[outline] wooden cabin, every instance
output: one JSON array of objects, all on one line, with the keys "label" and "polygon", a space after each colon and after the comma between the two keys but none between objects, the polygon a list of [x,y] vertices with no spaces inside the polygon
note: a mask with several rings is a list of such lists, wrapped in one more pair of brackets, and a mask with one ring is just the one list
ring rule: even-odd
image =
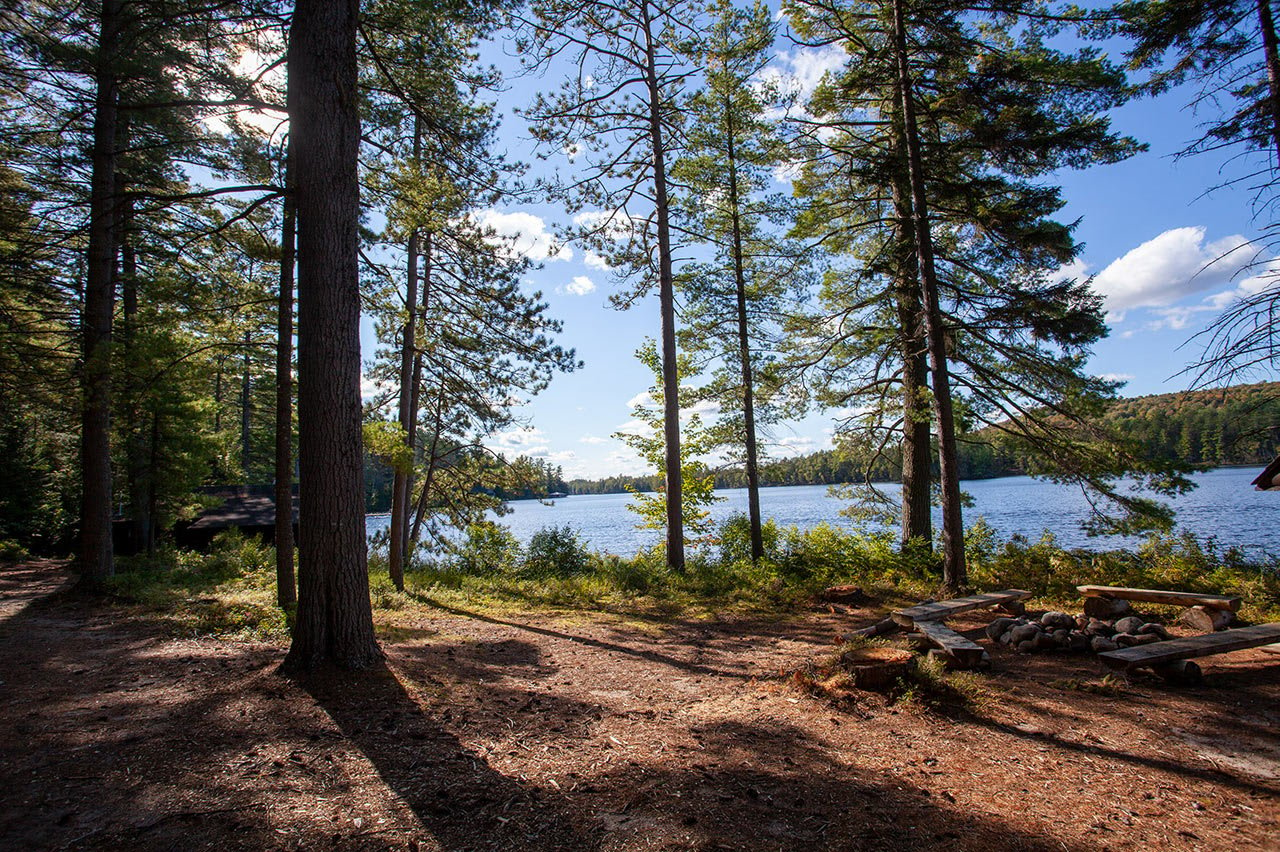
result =
[{"label": "wooden cabin", "polygon": [[[201,550],[206,549],[218,533],[234,528],[247,535],[258,536],[268,543],[274,543],[275,527],[274,485],[253,485],[249,486],[218,486],[199,489],[202,496],[218,499],[218,504],[201,511],[191,521],[180,523],[174,529],[175,542],[180,546]],[[298,519],[297,485],[293,489],[292,521],[296,540]]]}]

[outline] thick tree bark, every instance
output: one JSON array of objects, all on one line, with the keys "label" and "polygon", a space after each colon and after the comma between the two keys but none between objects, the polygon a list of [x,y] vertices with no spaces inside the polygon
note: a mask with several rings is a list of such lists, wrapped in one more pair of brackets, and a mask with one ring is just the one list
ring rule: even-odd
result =
[{"label": "thick tree bark", "polygon": [[292,173],[292,142],[286,147],[285,186],[282,207],[281,250],[279,275],[275,383],[276,394],[274,480],[277,599],[280,607],[289,610],[296,605],[297,597],[294,563],[293,508],[292,482],[293,478],[292,424],[293,404],[292,358],[293,334],[293,303],[296,220]]},{"label": "thick tree bark", "polygon": [[382,657],[374,634],[368,584],[364,519],[360,378],[358,250],[359,197],[357,175],[359,136],[356,47],[359,0],[298,0],[290,29],[289,101],[298,225],[298,347],[300,499],[299,542],[299,598],[291,648],[285,661],[286,670],[309,670],[329,665],[360,669],[374,664]]},{"label": "thick tree bark", "polygon": [[732,261],[734,268],[737,328],[744,424],[745,469],[748,489],[748,505],[752,561],[759,562],[764,556],[761,513],[759,495],[758,453],[755,417],[754,380],[751,357],[747,303],[744,253],[739,205],[740,192],[733,121],[733,112],[731,100],[726,94],[724,105],[727,129],[727,159],[729,170],[729,202],[731,214]]},{"label": "thick tree bark", "polygon": [[115,69],[123,22],[123,0],[102,0],[95,85],[89,227],[84,301],[82,313],[82,422],[81,461],[82,487],[80,548],[78,564],[83,585],[99,589],[114,572],[111,516],[112,486],[110,439],[111,342],[114,305],[114,275],[117,237],[116,230],[115,181],[117,146],[119,84]]},{"label": "thick tree bark", "polygon": [[661,320],[661,363],[664,400],[664,434],[667,528],[666,552],[668,565],[674,570],[683,571],[685,566],[679,388],[677,361],[674,285],[665,164],[666,151],[660,114],[662,93],[657,78],[657,64],[650,4],[646,2],[641,4],[645,38],[645,76],[649,101],[649,127],[652,155],[659,263],[659,296]]},{"label": "thick tree bark", "polygon": [[126,199],[120,203],[119,232],[122,315],[121,332],[126,389],[125,424],[126,459],[126,485],[132,544],[138,550],[149,550],[152,523],[148,482],[148,455],[147,438],[143,430],[141,397],[143,393],[138,381],[136,355],[139,305],[137,252],[134,242],[132,202]]},{"label": "thick tree bark", "polygon": [[[413,373],[416,351],[416,322],[418,295],[419,231],[415,228],[410,231],[407,243],[407,274],[405,304],[405,320],[401,334],[401,361],[399,373],[400,390],[398,412],[398,421],[404,433],[406,446],[410,452],[410,465],[412,461],[413,434],[415,430]],[[410,471],[397,466],[393,475],[391,518],[388,547],[388,563],[390,579],[398,590],[404,590],[404,568],[407,557],[407,538],[410,492]],[[421,140],[419,123],[415,117],[414,127],[413,154],[414,162],[418,163],[421,156]]]},{"label": "thick tree bark", "polygon": [[1277,156],[1276,166],[1280,169],[1280,53],[1270,0],[1257,0],[1259,18],[1268,78],[1268,103],[1272,126],[1272,140]]},{"label": "thick tree bark", "polygon": [[[902,363],[902,408],[903,426],[901,482],[901,546],[916,540],[931,550],[933,533],[931,510],[932,454],[928,405],[923,396],[928,378],[927,343],[924,327],[918,264],[913,232],[909,179],[905,174],[896,174],[892,186],[892,198],[897,220],[894,237],[898,278],[895,288],[895,300],[900,330],[899,344]],[[900,123],[895,127],[901,133]]]},{"label": "thick tree bark", "polygon": [[967,583],[953,407],[951,396],[944,329],[941,312],[924,182],[923,169],[908,56],[902,0],[893,0],[895,48],[911,194],[913,228],[917,254],[930,362],[936,418],[943,514],[943,583],[951,594],[960,591]]},{"label": "thick tree bark", "polygon": [[251,356],[252,339],[250,331],[246,326],[243,336],[241,390],[240,396],[241,420],[240,436],[242,481],[247,485],[252,479],[250,471],[252,462],[251,429],[251,393],[252,389]]}]

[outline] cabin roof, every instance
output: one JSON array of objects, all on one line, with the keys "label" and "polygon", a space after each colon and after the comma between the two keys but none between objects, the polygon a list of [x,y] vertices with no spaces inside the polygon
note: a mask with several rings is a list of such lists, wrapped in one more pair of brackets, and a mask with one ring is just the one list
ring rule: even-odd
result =
[{"label": "cabin roof", "polygon": [[[198,513],[186,529],[191,530],[216,530],[234,527],[239,528],[272,527],[275,523],[274,486],[268,485],[250,486],[218,486],[199,489],[199,493],[220,499],[221,503]],[[293,498],[292,517],[295,524],[298,518],[297,489],[295,484]]]},{"label": "cabin roof", "polygon": [[1280,489],[1280,468],[1280,454],[1251,482],[1259,490],[1271,490]]}]

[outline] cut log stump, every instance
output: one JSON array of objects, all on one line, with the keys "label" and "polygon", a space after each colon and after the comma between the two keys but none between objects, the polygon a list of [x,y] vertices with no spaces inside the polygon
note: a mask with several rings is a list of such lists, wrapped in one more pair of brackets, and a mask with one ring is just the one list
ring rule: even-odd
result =
[{"label": "cut log stump", "polygon": [[847,672],[854,686],[860,689],[876,690],[891,687],[907,674],[915,656],[908,651],[884,646],[866,646],[852,649],[842,654],[840,660],[840,667]]},{"label": "cut log stump", "polygon": [[1226,609],[1215,609],[1202,606],[1195,606],[1185,611],[1179,618],[1179,623],[1201,633],[1210,633],[1226,629],[1235,620],[1234,613]]}]

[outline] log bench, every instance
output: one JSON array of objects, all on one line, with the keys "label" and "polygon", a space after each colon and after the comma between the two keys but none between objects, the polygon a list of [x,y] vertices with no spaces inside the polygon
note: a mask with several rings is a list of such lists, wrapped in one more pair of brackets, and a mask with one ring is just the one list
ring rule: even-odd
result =
[{"label": "log bench", "polygon": [[1158,669],[1176,661],[1208,656],[1280,642],[1280,622],[1233,629],[1197,636],[1169,640],[1102,653],[1097,656],[1110,668],[1126,672],[1137,668],[1148,667]]},{"label": "log bench", "polygon": [[914,628],[922,638],[939,649],[948,662],[959,668],[974,668],[982,662],[985,654],[984,648],[948,627],[940,621],[918,620],[914,624]]},{"label": "log bench", "polygon": [[944,601],[922,604],[891,613],[893,620],[903,627],[910,628],[917,626],[917,622],[936,622],[961,613],[994,606],[1012,605],[1031,596],[1031,592],[1022,590],[1011,589]]},{"label": "log bench", "polygon": [[1234,596],[1108,586],[1085,585],[1076,587],[1085,597],[1084,612],[1086,616],[1107,620],[1127,614],[1129,610],[1128,601],[1135,601],[1187,607],[1187,611],[1180,620],[1183,624],[1202,632],[1211,632],[1223,629],[1234,620],[1234,614],[1241,607],[1241,599]]}]

